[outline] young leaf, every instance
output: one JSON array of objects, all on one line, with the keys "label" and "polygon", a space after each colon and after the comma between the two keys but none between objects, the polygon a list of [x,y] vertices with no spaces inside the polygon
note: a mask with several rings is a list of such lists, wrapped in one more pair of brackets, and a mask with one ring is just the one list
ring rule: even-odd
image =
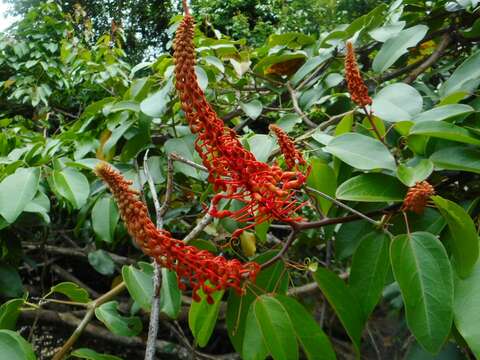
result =
[{"label": "young leaf", "polygon": [[439,351],[450,333],[453,317],[453,275],[446,251],[440,242],[434,235],[424,232],[416,232],[409,235],[405,234],[395,237],[391,244],[390,255],[394,275],[400,287],[406,310],[407,325],[417,340],[428,352],[435,353]]},{"label": "young leaf", "polygon": [[13,223],[24,210],[27,205],[34,197],[37,192],[40,176],[40,168],[19,168],[13,174],[6,177],[0,184],[0,214],[4,219],[10,223]]},{"label": "young leaf", "polygon": [[[310,164],[312,168],[309,176],[307,180],[307,184],[311,187],[333,197],[335,196],[336,185],[336,176],[334,170],[327,164],[319,158],[310,158]],[[324,214],[327,214],[331,206],[332,206],[332,202],[318,195],[313,194],[316,198]]]},{"label": "young leaf", "polygon": [[276,299],[280,302],[287,312],[293,326],[296,336],[309,360],[335,360],[336,356],[331,343],[329,339],[308,311],[298,302],[293,298],[282,295],[277,295]]},{"label": "young leaf", "polygon": [[285,309],[277,299],[267,295],[261,295],[252,305],[264,342],[274,360],[293,360],[298,359],[298,347],[292,323]]},{"label": "young leaf", "polygon": [[466,211],[459,205],[451,201],[438,196],[433,196],[432,199],[440,212],[447,222],[453,240],[449,245],[454,258],[454,264],[457,274],[462,278],[466,278],[472,271],[479,257],[479,241],[475,225],[473,221]]},{"label": "young leaf", "polygon": [[313,275],[316,282],[329,303],[334,310],[351,340],[358,356],[360,349],[360,342],[364,324],[363,317],[363,313],[359,303],[355,298],[350,288],[336,275],[332,272],[324,268],[319,268]]},{"label": "young leaf", "polygon": [[118,301],[111,301],[106,303],[95,309],[95,314],[98,320],[100,320],[113,334],[121,336],[125,336],[129,337],[138,335],[142,329],[142,323],[140,318],[135,316],[129,317],[122,316],[117,310],[118,306]]},{"label": "young leaf", "polygon": [[91,300],[87,291],[78,285],[72,282],[63,282],[51,287],[50,293],[56,293],[54,292],[60,293],[68,297],[72,301],[83,303],[87,303]]},{"label": "young leaf", "polygon": [[214,301],[213,305],[207,302],[207,297],[201,289],[197,292],[201,298],[201,302],[193,302],[191,305],[188,316],[188,323],[194,337],[198,346],[202,347],[206,346],[213,332],[219,313],[221,301],[224,291],[217,291],[211,294]]},{"label": "young leaf", "polygon": [[389,255],[388,251],[390,238],[385,232],[372,232],[363,237],[353,257],[349,281],[349,285],[353,293],[358,300],[363,311],[364,321],[366,321],[380,299],[385,283],[386,276],[389,269]]},{"label": "young leaf", "polygon": [[36,357],[31,345],[21,336],[16,332],[9,330],[0,330],[0,354],[3,359],[14,360],[36,360]]}]

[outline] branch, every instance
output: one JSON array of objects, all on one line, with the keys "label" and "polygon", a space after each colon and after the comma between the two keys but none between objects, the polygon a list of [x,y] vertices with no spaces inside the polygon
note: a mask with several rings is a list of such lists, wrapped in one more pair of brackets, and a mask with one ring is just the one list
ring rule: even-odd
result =
[{"label": "branch", "polygon": [[309,119],[307,115],[303,112],[298,103],[298,101],[295,89],[291,86],[290,82],[287,82],[286,85],[290,95],[295,112],[300,116],[305,123],[305,124],[311,128],[316,128],[317,124],[316,124]]},{"label": "branch", "polygon": [[430,57],[426,59],[423,63],[414,70],[405,78],[404,82],[408,84],[412,83],[419,75],[425,71],[437,61],[443,54],[450,43],[452,39],[449,33],[444,33],[441,41],[436,50],[432,53]]},{"label": "branch", "polygon": [[205,227],[209,225],[213,219],[213,217],[210,213],[211,207],[207,210],[207,212],[197,225],[192,229],[190,233],[185,236],[183,240],[186,244],[192,240],[201,232],[205,229]]}]

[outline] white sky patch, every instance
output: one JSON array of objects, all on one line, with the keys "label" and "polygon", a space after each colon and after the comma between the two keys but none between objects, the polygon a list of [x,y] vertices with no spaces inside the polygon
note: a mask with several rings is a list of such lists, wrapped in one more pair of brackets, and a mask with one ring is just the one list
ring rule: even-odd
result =
[{"label": "white sky patch", "polygon": [[8,8],[9,10],[9,5],[5,4],[2,0],[0,0],[0,32],[5,30],[6,29],[18,19],[17,17],[7,16]]}]

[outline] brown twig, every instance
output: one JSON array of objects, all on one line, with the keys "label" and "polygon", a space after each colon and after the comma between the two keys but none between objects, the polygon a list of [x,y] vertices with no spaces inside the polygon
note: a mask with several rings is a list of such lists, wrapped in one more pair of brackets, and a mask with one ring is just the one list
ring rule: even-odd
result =
[{"label": "brown twig", "polygon": [[305,124],[311,128],[316,128],[318,124],[316,124],[309,119],[307,115],[303,112],[299,105],[295,89],[291,86],[290,82],[287,82],[286,85],[290,95],[295,112],[298,114],[305,123]]}]

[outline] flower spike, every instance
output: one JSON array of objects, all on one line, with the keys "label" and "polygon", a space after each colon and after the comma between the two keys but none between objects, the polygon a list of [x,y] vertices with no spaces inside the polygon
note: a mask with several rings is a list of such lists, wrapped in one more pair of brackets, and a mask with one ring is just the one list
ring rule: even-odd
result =
[{"label": "flower spike", "polygon": [[368,93],[368,89],[363,80],[358,66],[354,49],[352,44],[349,40],[346,44],[345,71],[345,75],[347,86],[353,102],[362,107],[372,104],[372,100]]}]

